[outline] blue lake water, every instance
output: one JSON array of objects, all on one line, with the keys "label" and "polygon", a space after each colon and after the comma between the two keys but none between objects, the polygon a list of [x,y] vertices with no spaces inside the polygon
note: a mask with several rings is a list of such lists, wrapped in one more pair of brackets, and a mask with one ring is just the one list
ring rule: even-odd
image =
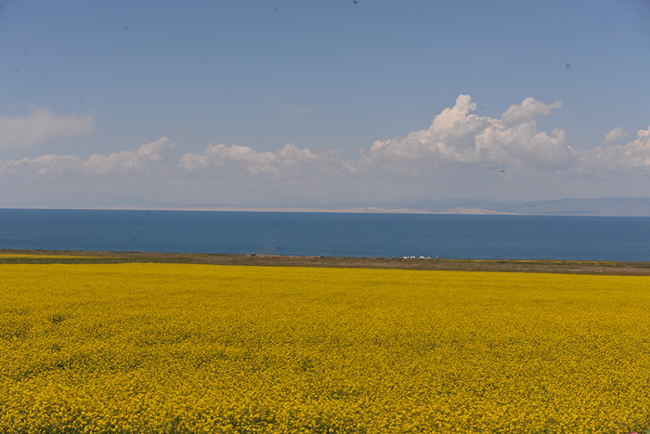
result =
[{"label": "blue lake water", "polygon": [[632,261],[650,261],[650,217],[590,217],[366,214],[233,212],[103,210],[56,210],[0,209],[0,249],[37,249],[105,251],[140,251],[213,253],[307,255],[366,257],[438,256],[444,258],[503,259],[554,259]]}]

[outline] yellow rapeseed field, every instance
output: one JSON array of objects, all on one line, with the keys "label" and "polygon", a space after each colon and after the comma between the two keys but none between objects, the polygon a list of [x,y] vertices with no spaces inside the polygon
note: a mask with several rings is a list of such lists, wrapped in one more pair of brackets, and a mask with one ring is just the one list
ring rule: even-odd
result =
[{"label": "yellow rapeseed field", "polygon": [[625,433],[650,429],[650,277],[348,269],[334,269],[151,264],[76,265],[4,265],[0,266],[0,433],[581,433]]}]

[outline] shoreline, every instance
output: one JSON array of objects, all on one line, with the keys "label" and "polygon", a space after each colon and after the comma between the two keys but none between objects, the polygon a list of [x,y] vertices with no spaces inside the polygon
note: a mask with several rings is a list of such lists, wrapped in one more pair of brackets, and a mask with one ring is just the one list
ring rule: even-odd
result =
[{"label": "shoreline", "polygon": [[0,264],[95,264],[136,263],[167,263],[190,264],[258,266],[340,268],[360,268],[383,269],[473,271],[512,272],[568,274],[616,275],[639,276],[650,275],[650,262],[581,261],[565,260],[504,260],[440,259],[360,257],[294,256],[250,254],[173,253],[133,251],[129,252],[108,252],[57,250],[24,250],[0,249]]},{"label": "shoreline", "polygon": [[235,206],[215,207],[206,206],[182,207],[166,207],[86,207],[64,208],[35,207],[17,208],[1,208],[5,209],[48,210],[87,210],[110,211],[180,211],[209,212],[257,212],[280,213],[328,213],[351,214],[405,214],[448,215],[521,215],[516,213],[502,212],[479,208],[466,208],[460,207],[444,211],[431,211],[409,208],[356,207],[346,208],[320,208],[298,207],[239,207]]}]

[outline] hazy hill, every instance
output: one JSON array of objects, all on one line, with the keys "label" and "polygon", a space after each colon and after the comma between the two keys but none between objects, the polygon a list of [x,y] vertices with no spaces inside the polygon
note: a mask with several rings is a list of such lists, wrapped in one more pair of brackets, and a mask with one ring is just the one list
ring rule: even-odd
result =
[{"label": "hazy hill", "polygon": [[528,201],[506,202],[470,200],[421,201],[417,203],[409,204],[409,208],[419,209],[432,212],[441,212],[450,213],[456,210],[463,210],[474,209],[480,211],[479,214],[502,213],[525,215],[553,215],[576,216],[650,216],[650,198],[638,198],[617,197],[613,198],[585,199],[568,199],[544,201]]}]

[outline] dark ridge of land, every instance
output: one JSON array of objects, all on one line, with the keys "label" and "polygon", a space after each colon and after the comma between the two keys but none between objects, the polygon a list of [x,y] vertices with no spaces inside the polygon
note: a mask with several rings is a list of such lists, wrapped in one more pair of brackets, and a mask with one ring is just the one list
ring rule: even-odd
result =
[{"label": "dark ridge of land", "polygon": [[[650,275],[650,262],[575,261],[561,260],[504,260],[414,259],[367,257],[361,258],[351,257],[297,256],[269,255],[255,255],[188,253],[63,251],[37,250],[16,250],[0,249],[0,264],[103,264],[126,263],[165,263],[262,266],[354,268],[429,270],[484,271],[607,275]],[[1,257],[1,255],[30,255],[27,257]]]}]

